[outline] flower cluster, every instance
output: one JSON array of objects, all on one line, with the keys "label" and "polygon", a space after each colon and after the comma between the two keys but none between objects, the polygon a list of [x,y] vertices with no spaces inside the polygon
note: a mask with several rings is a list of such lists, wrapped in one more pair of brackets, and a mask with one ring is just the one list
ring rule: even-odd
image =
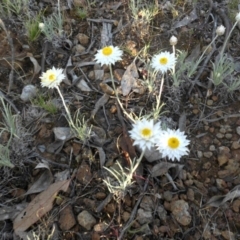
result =
[{"label": "flower cluster", "polygon": [[[115,64],[116,61],[122,60],[122,56],[123,52],[117,47],[111,46],[106,46],[96,52],[95,57],[95,61],[100,64],[103,65],[108,65]],[[174,68],[176,62],[176,58],[174,54],[166,51],[160,53],[153,56],[151,64],[152,68],[157,71],[162,71],[160,72],[164,73]],[[177,37],[172,37],[171,39],[172,45],[176,45],[177,41]]]},{"label": "flower cluster", "polygon": [[134,145],[139,145],[143,152],[147,149],[151,149],[152,147],[156,147],[162,155],[162,157],[167,157],[171,160],[175,160],[175,159],[179,161],[182,156],[187,154],[189,150],[188,150],[187,146],[189,145],[190,141],[186,137],[182,131],[178,130],[170,130],[172,129],[162,130],[159,122],[155,124],[153,120],[142,119],[133,124],[133,127],[131,131],[129,131],[131,137],[134,141]]}]

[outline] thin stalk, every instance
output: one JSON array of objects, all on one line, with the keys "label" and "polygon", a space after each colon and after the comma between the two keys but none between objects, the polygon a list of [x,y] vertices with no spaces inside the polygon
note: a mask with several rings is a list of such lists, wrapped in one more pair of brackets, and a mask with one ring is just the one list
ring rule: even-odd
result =
[{"label": "thin stalk", "polygon": [[134,123],[135,123],[135,120],[127,113],[119,99],[118,95],[114,81],[114,79],[112,69],[112,65],[110,64],[109,66],[110,70],[110,74],[112,82],[112,83],[114,90],[117,101],[125,115]]}]

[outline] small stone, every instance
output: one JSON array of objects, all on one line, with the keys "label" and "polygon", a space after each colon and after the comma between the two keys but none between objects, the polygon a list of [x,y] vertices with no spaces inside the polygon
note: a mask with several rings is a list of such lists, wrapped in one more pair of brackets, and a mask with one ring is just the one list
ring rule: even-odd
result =
[{"label": "small stone", "polygon": [[137,212],[137,220],[140,224],[144,224],[147,223],[152,222],[153,219],[152,212],[148,211],[145,211],[141,208],[139,208]]},{"label": "small stone", "polygon": [[203,153],[204,157],[209,158],[210,158],[214,155],[213,154],[212,152],[205,152]]},{"label": "small stone", "polygon": [[192,219],[191,216],[188,211],[189,207],[188,203],[186,201],[182,200],[178,200],[171,203],[171,210],[173,215],[179,224],[186,226],[190,224]]},{"label": "small stone", "polygon": [[73,52],[74,50],[75,54],[80,54],[84,52],[85,51],[85,47],[80,44],[78,44],[74,47]]},{"label": "small stone", "polygon": [[88,184],[92,178],[91,168],[89,166],[84,160],[81,165],[78,169],[76,176],[76,178],[80,183],[84,184]]},{"label": "small stone", "polygon": [[219,132],[225,134],[226,133],[226,129],[224,128],[220,128]]},{"label": "small stone", "polygon": [[87,46],[89,42],[89,38],[86,34],[80,33],[77,35],[77,38],[81,45],[82,44],[83,46]]},{"label": "small stone", "polygon": [[233,135],[231,133],[227,133],[226,135],[225,133],[225,138],[230,139],[231,139]]},{"label": "small stone", "polygon": [[103,222],[99,223],[94,226],[94,231],[97,232],[104,232],[109,226],[107,223]]},{"label": "small stone", "polygon": [[67,231],[71,229],[76,223],[76,222],[72,208],[72,207],[73,206],[69,205],[66,207],[61,211],[60,210],[59,223],[59,227],[60,227],[62,231]]},{"label": "small stone", "polygon": [[211,163],[209,162],[207,162],[203,164],[203,169],[205,170],[209,170],[211,167]]},{"label": "small stone", "polygon": [[94,80],[95,78],[95,72],[94,71],[90,71],[88,74],[88,78],[91,80]]},{"label": "small stone", "polygon": [[95,223],[96,225],[96,219],[87,211],[86,210],[82,211],[82,212],[78,214],[77,218],[78,222],[80,225],[88,230],[92,230],[91,229],[94,225]]},{"label": "small stone", "polygon": [[237,134],[240,135],[240,127],[239,125],[236,129]]},{"label": "small stone", "polygon": [[222,179],[216,179],[217,188],[220,190],[224,190],[227,186],[226,182]]},{"label": "small stone", "polygon": [[226,155],[219,155],[221,156],[217,156],[219,157],[217,158],[219,166],[221,166],[227,163],[229,159]]},{"label": "small stone", "polygon": [[215,151],[216,149],[214,145],[211,145],[209,148],[210,151]]},{"label": "small stone", "polygon": [[173,196],[171,192],[169,191],[165,191],[163,195],[163,197],[165,200],[170,202],[171,201]]},{"label": "small stone", "polygon": [[217,132],[216,137],[221,139],[225,136],[221,133],[218,133]]},{"label": "small stone", "polygon": [[106,197],[106,193],[103,192],[99,192],[95,194],[96,199],[101,200],[105,199]]},{"label": "small stone", "polygon": [[145,210],[148,211],[149,211],[153,210],[154,206],[154,204],[152,198],[149,196],[145,195],[142,200],[140,204],[140,207]]},{"label": "small stone", "polygon": [[202,158],[203,156],[203,155],[202,151],[197,151],[197,154],[198,158]]},{"label": "small stone", "polygon": [[213,105],[213,100],[209,99],[208,101],[207,99],[207,105],[209,106]]},{"label": "small stone", "polygon": [[232,206],[233,211],[239,213],[240,207],[240,199],[236,199],[238,200],[234,200]]},{"label": "small stone", "polygon": [[194,201],[194,194],[195,196],[193,189],[189,188],[187,192],[187,197],[190,201]]},{"label": "small stone", "polygon": [[22,90],[21,97],[20,95],[21,100],[25,101],[23,102],[27,102],[29,101],[37,95],[37,88],[33,85],[26,85]]},{"label": "small stone", "polygon": [[231,147],[233,149],[239,149],[240,148],[240,144],[239,141],[233,141]]},{"label": "small stone", "polygon": [[193,109],[192,111],[196,116],[199,112],[199,109]]},{"label": "small stone", "polygon": [[122,217],[123,221],[126,222],[129,220],[131,214],[128,212],[124,211]]},{"label": "small stone", "polygon": [[157,207],[157,212],[160,219],[160,220],[165,221],[166,221],[167,217],[167,212],[164,208],[164,207],[160,205],[160,206]]}]

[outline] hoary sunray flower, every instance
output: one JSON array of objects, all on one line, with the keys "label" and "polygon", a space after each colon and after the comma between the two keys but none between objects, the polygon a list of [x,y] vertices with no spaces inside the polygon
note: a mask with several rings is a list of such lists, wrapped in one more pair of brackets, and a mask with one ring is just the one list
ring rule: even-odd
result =
[{"label": "hoary sunray flower", "polygon": [[188,146],[190,142],[186,137],[183,132],[182,132],[178,129],[179,130],[175,130],[167,129],[166,131],[162,131],[161,134],[160,134],[156,145],[158,149],[162,155],[162,157],[167,157],[172,160],[178,159],[177,160],[179,161],[182,156],[187,154],[189,151],[190,150],[186,147]]},{"label": "hoary sunray flower", "polygon": [[159,53],[161,54],[154,55],[151,64],[152,68],[153,68],[158,71],[161,71],[163,73],[167,72],[169,70],[174,68],[176,61],[176,59],[173,53],[171,53],[166,51],[164,52]]},{"label": "hoary sunray flower", "polygon": [[97,53],[95,55],[95,60],[96,62],[101,64],[101,66],[105,64],[107,65],[114,64],[115,64],[115,62],[120,60],[122,59],[121,57],[123,53],[118,47],[108,46],[107,46],[97,51]]},{"label": "hoary sunray flower", "polygon": [[139,145],[143,152],[145,149],[149,149],[150,150],[156,143],[157,137],[160,135],[161,131],[160,123],[158,123],[154,124],[154,120],[152,120],[142,119],[133,124],[133,127],[131,131],[130,132],[129,130],[130,136],[134,141],[133,145]]},{"label": "hoary sunray flower", "polygon": [[59,69],[54,67],[53,68],[48,70],[45,72],[43,72],[41,78],[40,76],[41,82],[42,87],[55,88],[59,86],[59,85],[65,77],[65,75],[63,73],[63,69]]}]

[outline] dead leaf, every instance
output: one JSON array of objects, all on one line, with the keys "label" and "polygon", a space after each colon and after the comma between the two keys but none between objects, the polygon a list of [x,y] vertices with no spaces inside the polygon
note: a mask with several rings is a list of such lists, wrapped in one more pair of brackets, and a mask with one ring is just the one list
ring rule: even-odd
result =
[{"label": "dead leaf", "polygon": [[29,204],[16,218],[13,223],[13,227],[15,231],[16,234],[23,232],[28,229],[31,225],[37,222],[43,216],[52,209],[53,205],[53,201],[54,201],[59,191],[63,191],[66,192],[69,186],[71,179],[63,181],[54,183],[48,187],[45,191],[36,196]]},{"label": "dead leaf", "polygon": [[40,72],[41,68],[37,61],[33,56],[31,53],[27,53],[27,55],[33,64],[34,66],[34,73],[32,77],[33,80],[34,76]]},{"label": "dead leaf", "polygon": [[34,193],[38,193],[43,191],[47,189],[53,181],[53,178],[52,174],[50,170],[47,170],[42,173],[42,174],[38,179],[30,188],[25,194],[26,195],[32,194]]},{"label": "dead leaf", "polygon": [[104,165],[106,160],[106,155],[102,147],[97,147],[98,153],[99,153],[100,163],[101,169]]},{"label": "dead leaf", "polygon": [[187,25],[193,21],[194,21],[198,18],[196,10],[196,8],[194,8],[190,13],[190,14],[186,16],[180,21],[176,22],[173,26],[174,30],[176,28],[179,28]]},{"label": "dead leaf", "polygon": [[220,207],[221,206],[228,201],[231,200],[233,201],[236,198],[240,197],[240,185],[238,185],[235,187],[225,195],[222,195],[214,196],[211,198],[210,199],[204,206]]},{"label": "dead leaf", "polygon": [[133,61],[127,68],[122,78],[121,83],[122,92],[123,96],[125,96],[129,94],[132,89],[133,88],[137,86],[136,78],[137,80],[139,76],[138,73],[137,68],[135,64],[135,61]]},{"label": "dead leaf", "polygon": [[101,107],[105,105],[108,101],[110,96],[108,94],[104,94],[96,103],[94,108],[92,112],[91,113],[91,118],[94,118],[95,115]]},{"label": "dead leaf", "polygon": [[155,177],[165,175],[168,171],[169,169],[174,168],[175,168],[176,172],[174,178],[179,175],[179,173],[182,169],[184,166],[184,165],[172,163],[166,162],[160,162],[160,163],[155,165],[152,169],[152,176]]}]

